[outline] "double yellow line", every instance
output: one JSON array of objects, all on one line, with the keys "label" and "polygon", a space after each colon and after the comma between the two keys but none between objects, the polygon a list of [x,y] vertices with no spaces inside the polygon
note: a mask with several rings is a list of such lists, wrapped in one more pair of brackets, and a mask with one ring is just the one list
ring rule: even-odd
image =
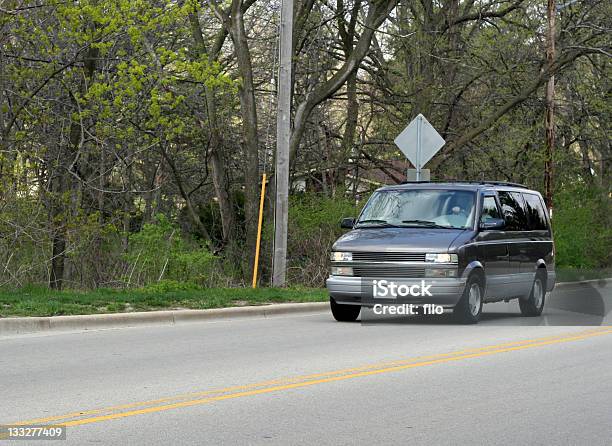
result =
[{"label": "double yellow line", "polygon": [[188,407],[220,401],[281,391],[311,386],[326,383],[388,373],[408,369],[474,358],[562,343],[582,340],[594,337],[612,334],[612,326],[606,328],[575,333],[506,343],[434,355],[417,357],[390,362],[385,362],[321,373],[278,379],[245,385],[229,387],[201,392],[191,393],[165,398],[77,412],[56,416],[29,420],[10,424],[15,426],[22,425],[52,423],[67,426],[76,426],[181,408]]}]

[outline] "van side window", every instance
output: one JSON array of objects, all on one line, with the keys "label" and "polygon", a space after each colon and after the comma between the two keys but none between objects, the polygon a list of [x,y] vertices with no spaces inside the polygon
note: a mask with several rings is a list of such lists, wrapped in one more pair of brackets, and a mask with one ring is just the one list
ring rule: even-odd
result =
[{"label": "van side window", "polygon": [[506,227],[508,231],[525,231],[529,229],[528,221],[523,200],[520,193],[499,191],[498,195],[502,206],[502,210],[506,223]]},{"label": "van side window", "polygon": [[543,208],[541,199],[537,195],[525,193],[524,192],[523,196],[525,200],[530,224],[530,230],[548,230],[547,220],[544,208]]},{"label": "van side window", "polygon": [[493,218],[497,219],[501,219],[503,218],[496,204],[495,197],[491,196],[485,196],[483,201],[482,212],[480,221],[485,222]]}]

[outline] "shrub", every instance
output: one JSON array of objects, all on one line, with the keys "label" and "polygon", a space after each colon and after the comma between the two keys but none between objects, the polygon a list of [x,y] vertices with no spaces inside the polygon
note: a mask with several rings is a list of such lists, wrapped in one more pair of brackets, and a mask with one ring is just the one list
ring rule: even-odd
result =
[{"label": "shrub", "polygon": [[582,184],[575,184],[565,187],[556,194],[555,201],[555,206],[552,218],[557,257],[556,261],[558,266],[580,268],[598,268],[610,266],[611,262],[612,242],[612,233],[609,198],[599,189]]},{"label": "shrub", "polygon": [[358,210],[357,206],[353,199],[339,193],[336,197],[329,197],[322,194],[307,193],[291,197],[289,212],[288,261],[288,269],[287,274],[289,283],[315,287],[323,286],[329,272],[329,257],[332,244],[343,232],[340,226],[340,222],[343,217],[357,216]]},{"label": "shrub", "polygon": [[215,262],[215,257],[204,247],[199,245],[195,240],[184,238],[179,228],[171,223],[166,216],[159,214],[154,224],[145,224],[140,232],[130,235],[129,242],[129,251],[125,256],[126,260],[131,266],[126,282],[130,285],[142,286],[165,279],[180,282],[190,282],[200,285],[209,285],[212,274],[212,268]]}]

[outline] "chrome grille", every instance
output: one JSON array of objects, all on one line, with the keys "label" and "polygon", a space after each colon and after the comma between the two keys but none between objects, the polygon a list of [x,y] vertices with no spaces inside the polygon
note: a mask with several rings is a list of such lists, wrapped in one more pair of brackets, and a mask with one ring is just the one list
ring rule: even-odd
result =
[{"label": "chrome grille", "polygon": [[425,253],[397,252],[353,252],[352,257],[353,261],[376,262],[425,262]]},{"label": "chrome grille", "polygon": [[421,278],[425,276],[425,268],[421,267],[388,266],[381,267],[361,266],[353,266],[353,272],[354,276],[359,277],[384,278]]}]

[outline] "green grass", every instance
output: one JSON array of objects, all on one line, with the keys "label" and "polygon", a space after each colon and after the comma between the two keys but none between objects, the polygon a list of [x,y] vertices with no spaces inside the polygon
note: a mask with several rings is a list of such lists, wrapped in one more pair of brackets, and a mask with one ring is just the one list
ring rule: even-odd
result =
[{"label": "green grass", "polygon": [[326,289],[298,288],[279,289],[275,288],[259,288],[254,290],[249,288],[199,288],[192,286],[183,286],[176,289],[163,285],[141,289],[127,290],[99,289],[92,291],[53,291],[43,287],[26,287],[15,290],[0,290],[0,317],[19,316],[45,316],[108,313],[173,309],[203,309],[249,305],[260,305],[270,303],[297,302],[314,302],[328,300],[328,295]]}]

